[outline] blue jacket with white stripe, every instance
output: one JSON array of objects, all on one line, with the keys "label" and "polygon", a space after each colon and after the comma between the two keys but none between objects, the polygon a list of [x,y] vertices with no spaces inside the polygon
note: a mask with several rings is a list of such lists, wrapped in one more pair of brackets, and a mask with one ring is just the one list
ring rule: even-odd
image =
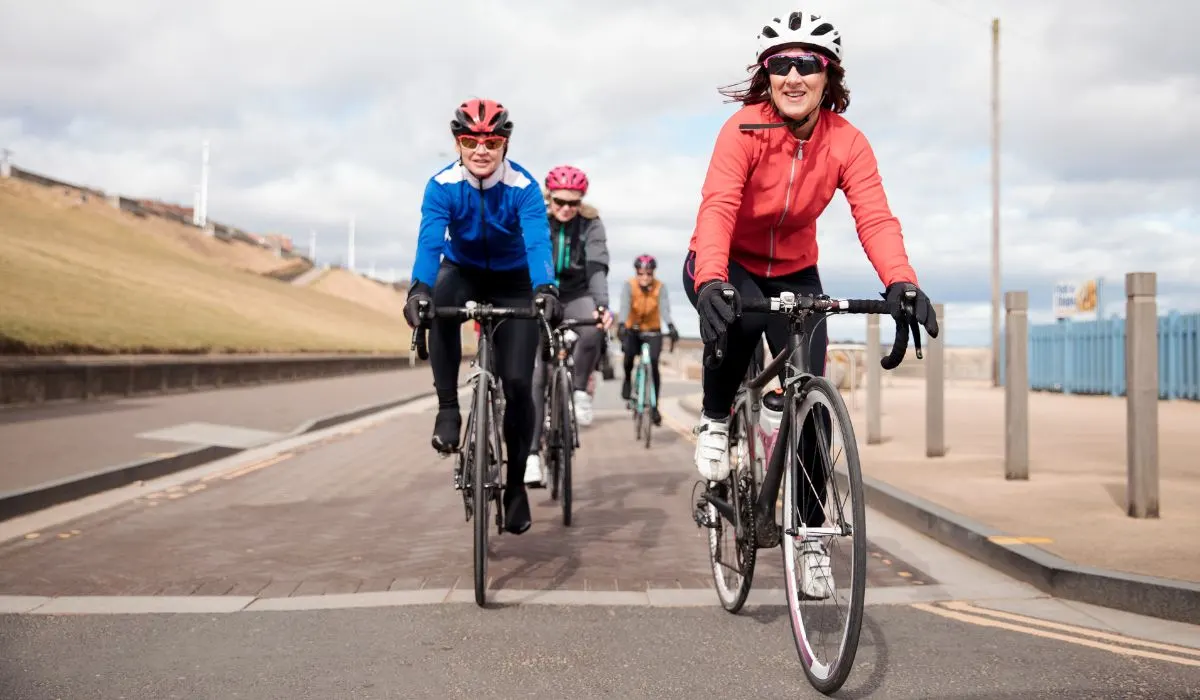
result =
[{"label": "blue jacket with white stripe", "polygon": [[458,162],[447,165],[427,182],[421,209],[422,215],[410,284],[424,283],[433,287],[442,257],[456,264],[496,271],[509,271],[527,267],[533,287],[555,283],[551,241],[544,200],[536,179],[525,168],[506,158],[493,174],[481,182]]}]

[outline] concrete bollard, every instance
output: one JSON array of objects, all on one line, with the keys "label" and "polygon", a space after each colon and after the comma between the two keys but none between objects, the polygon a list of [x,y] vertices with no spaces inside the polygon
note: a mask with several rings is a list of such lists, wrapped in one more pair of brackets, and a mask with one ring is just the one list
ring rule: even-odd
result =
[{"label": "concrete bollard", "polygon": [[1159,386],[1156,293],[1156,272],[1126,274],[1127,311],[1126,316],[1127,455],[1127,487],[1126,492],[1127,514],[1135,518],[1159,518],[1158,435],[1158,402]]},{"label": "concrete bollard", "polygon": [[866,406],[867,414],[867,444],[878,444],[882,442],[881,423],[881,379],[882,375],[880,337],[880,316],[871,313],[867,318],[866,349],[865,359],[867,366]]},{"label": "concrete bollard", "polygon": [[1006,318],[1004,335],[1005,363],[1005,478],[1009,480],[1027,480],[1029,476],[1029,385],[1028,362],[1028,291],[1014,291],[1005,293]]},{"label": "concrete bollard", "polygon": [[944,343],[946,328],[943,304],[933,304],[938,319],[939,331],[937,339],[926,336],[927,347],[926,356],[926,457],[940,457],[946,455],[945,432],[945,360]]}]

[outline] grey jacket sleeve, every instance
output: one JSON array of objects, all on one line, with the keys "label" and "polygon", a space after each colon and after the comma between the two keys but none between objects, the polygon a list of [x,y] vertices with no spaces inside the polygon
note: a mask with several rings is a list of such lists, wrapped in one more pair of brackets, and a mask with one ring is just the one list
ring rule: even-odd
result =
[{"label": "grey jacket sleeve", "polygon": [[605,228],[601,220],[597,218],[590,221],[586,233],[586,240],[584,245],[586,262],[585,269],[588,281],[589,292],[597,306],[609,306],[608,282],[607,277],[610,261]]},{"label": "grey jacket sleeve", "polygon": [[668,327],[673,325],[670,309],[670,304],[667,284],[663,284],[660,288],[659,300],[660,316],[662,325]]}]

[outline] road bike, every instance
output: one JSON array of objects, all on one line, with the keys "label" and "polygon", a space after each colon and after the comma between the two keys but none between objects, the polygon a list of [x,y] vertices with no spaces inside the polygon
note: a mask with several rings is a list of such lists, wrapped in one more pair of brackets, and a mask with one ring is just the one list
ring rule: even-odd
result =
[{"label": "road bike", "polygon": [[629,332],[637,335],[640,341],[639,355],[635,356],[632,383],[632,394],[626,405],[632,409],[635,428],[635,438],[643,442],[646,449],[651,447],[652,411],[658,407],[658,398],[653,383],[651,349],[648,341],[656,338],[660,338],[662,334],[658,331],[640,331],[634,326]]},{"label": "road bike", "polygon": [[[809,682],[820,692],[830,694],[842,686],[851,671],[858,644],[866,583],[866,547],[865,508],[857,444],[846,405],[834,385],[808,367],[811,329],[831,314],[888,314],[887,302],[879,300],[842,300],[785,292],[773,298],[742,300],[742,312],[776,314],[787,318],[789,336],[786,348],[763,367],[759,348],[733,403],[728,433],[731,473],[722,482],[697,482],[705,490],[695,502],[693,516],[698,525],[709,528],[709,553],[716,591],[723,607],[733,614],[742,609],[751,587],[758,550],[782,546],[790,621],[797,652]],[[904,322],[898,322],[891,353],[880,361],[885,371],[898,367],[908,348],[910,328],[918,359],[922,358],[919,328],[909,309]],[[769,436],[760,425],[765,401],[775,400],[767,409],[780,418],[777,434]],[[705,361],[711,367],[719,363],[724,351],[720,340]],[[781,390],[764,395],[764,388],[778,376]],[[835,561],[839,567],[845,559],[850,572],[830,572]],[[782,485],[782,523],[775,520]],[[843,543],[853,548],[849,556],[840,556]],[[839,622],[831,618],[844,611],[846,620]],[[828,652],[832,645],[833,656],[820,656],[817,649]],[[733,542],[722,539],[732,528]],[[914,302],[916,292],[910,292],[906,304]],[[837,556],[826,559],[832,546]]]},{"label": "road bike", "polygon": [[543,428],[538,451],[546,468],[546,477],[551,493],[551,498],[560,501],[564,526],[570,527],[572,520],[572,460],[574,451],[580,447],[572,390],[574,371],[573,350],[580,336],[572,329],[599,323],[594,319],[576,319],[564,321],[554,330],[543,317],[542,324],[548,343],[543,348],[541,371],[549,373],[548,380],[543,385]]},{"label": "road bike", "polygon": [[[422,301],[418,311],[423,321],[429,318],[447,318],[462,321],[474,320],[480,323],[477,354],[470,365],[476,370],[469,380],[472,385],[472,401],[454,468],[454,485],[463,495],[466,521],[474,520],[474,575],[475,601],[480,607],[486,604],[488,551],[489,507],[495,508],[494,522],[499,535],[504,533],[503,491],[506,468],[502,430],[504,411],[503,386],[495,371],[493,352],[493,334],[498,325],[508,319],[533,319],[542,317],[541,311],[532,307],[500,307],[468,301],[463,307],[447,306],[430,307],[428,301]],[[422,326],[414,329],[412,346],[423,361],[429,358]]]}]

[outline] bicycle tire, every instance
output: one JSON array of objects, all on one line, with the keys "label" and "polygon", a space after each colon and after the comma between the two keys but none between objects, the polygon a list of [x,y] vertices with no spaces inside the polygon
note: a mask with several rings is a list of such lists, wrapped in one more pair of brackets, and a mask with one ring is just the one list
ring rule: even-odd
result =
[{"label": "bicycle tire", "polygon": [[559,500],[559,485],[558,472],[560,467],[558,450],[556,446],[560,441],[555,417],[558,410],[556,397],[558,393],[559,372],[550,373],[546,380],[546,395],[543,402],[543,409],[542,452],[545,466],[543,477],[550,491],[551,500]]},{"label": "bicycle tire", "polygon": [[643,402],[644,447],[648,450],[651,446],[651,437],[653,425],[652,413],[655,402],[653,392],[652,375],[649,371],[643,373],[645,387],[644,396],[647,400]]},{"label": "bicycle tire", "polygon": [[473,410],[480,419],[476,421],[474,468],[473,472],[474,486],[473,490],[474,514],[474,576],[475,600],[478,606],[484,606],[486,602],[488,539],[490,520],[488,516],[489,496],[488,480],[492,455],[489,448],[491,427],[493,418],[491,414],[492,404],[488,396],[491,386],[490,379],[485,375],[481,375],[475,389]]},{"label": "bicycle tire", "polygon": [[[798,656],[805,674],[812,686],[823,694],[833,693],[841,687],[850,674],[857,651],[861,629],[866,583],[866,544],[865,507],[858,450],[848,410],[837,389],[824,377],[813,377],[807,380],[792,420],[783,485],[784,512],[783,517],[785,532],[782,545],[789,616]],[[818,404],[822,404],[831,412],[839,427],[841,446],[844,451],[846,471],[844,475],[830,468],[827,477],[833,484],[844,483],[849,497],[853,521],[851,537],[854,550],[851,561],[849,609],[835,663],[826,663],[817,661],[805,627],[796,580],[799,564],[795,550],[797,519],[794,504],[799,457],[796,448],[805,420]],[[831,598],[838,599],[836,572]]]},{"label": "bicycle tire", "polygon": [[557,479],[559,483],[559,499],[562,512],[562,522],[565,527],[571,527],[573,514],[572,471],[572,456],[574,441],[572,418],[572,401],[570,383],[562,380],[559,384],[559,404],[558,466]]},{"label": "bicycle tire", "polygon": [[[731,457],[742,444],[746,446],[746,459],[744,464],[739,463],[725,480],[726,495],[732,494],[732,489],[738,488],[737,496],[727,500],[739,510],[739,517],[743,522],[744,536],[740,541],[736,536],[736,525],[724,518],[714,506],[709,505],[709,517],[717,524],[709,529],[709,556],[714,585],[719,600],[726,611],[736,614],[741,610],[752,587],[757,552],[753,506],[755,495],[753,476],[753,434],[747,406],[742,405],[731,420],[729,435],[729,449]],[[736,576],[733,585],[727,584],[724,575],[728,565],[719,551],[726,528],[733,528],[734,537]]]}]

